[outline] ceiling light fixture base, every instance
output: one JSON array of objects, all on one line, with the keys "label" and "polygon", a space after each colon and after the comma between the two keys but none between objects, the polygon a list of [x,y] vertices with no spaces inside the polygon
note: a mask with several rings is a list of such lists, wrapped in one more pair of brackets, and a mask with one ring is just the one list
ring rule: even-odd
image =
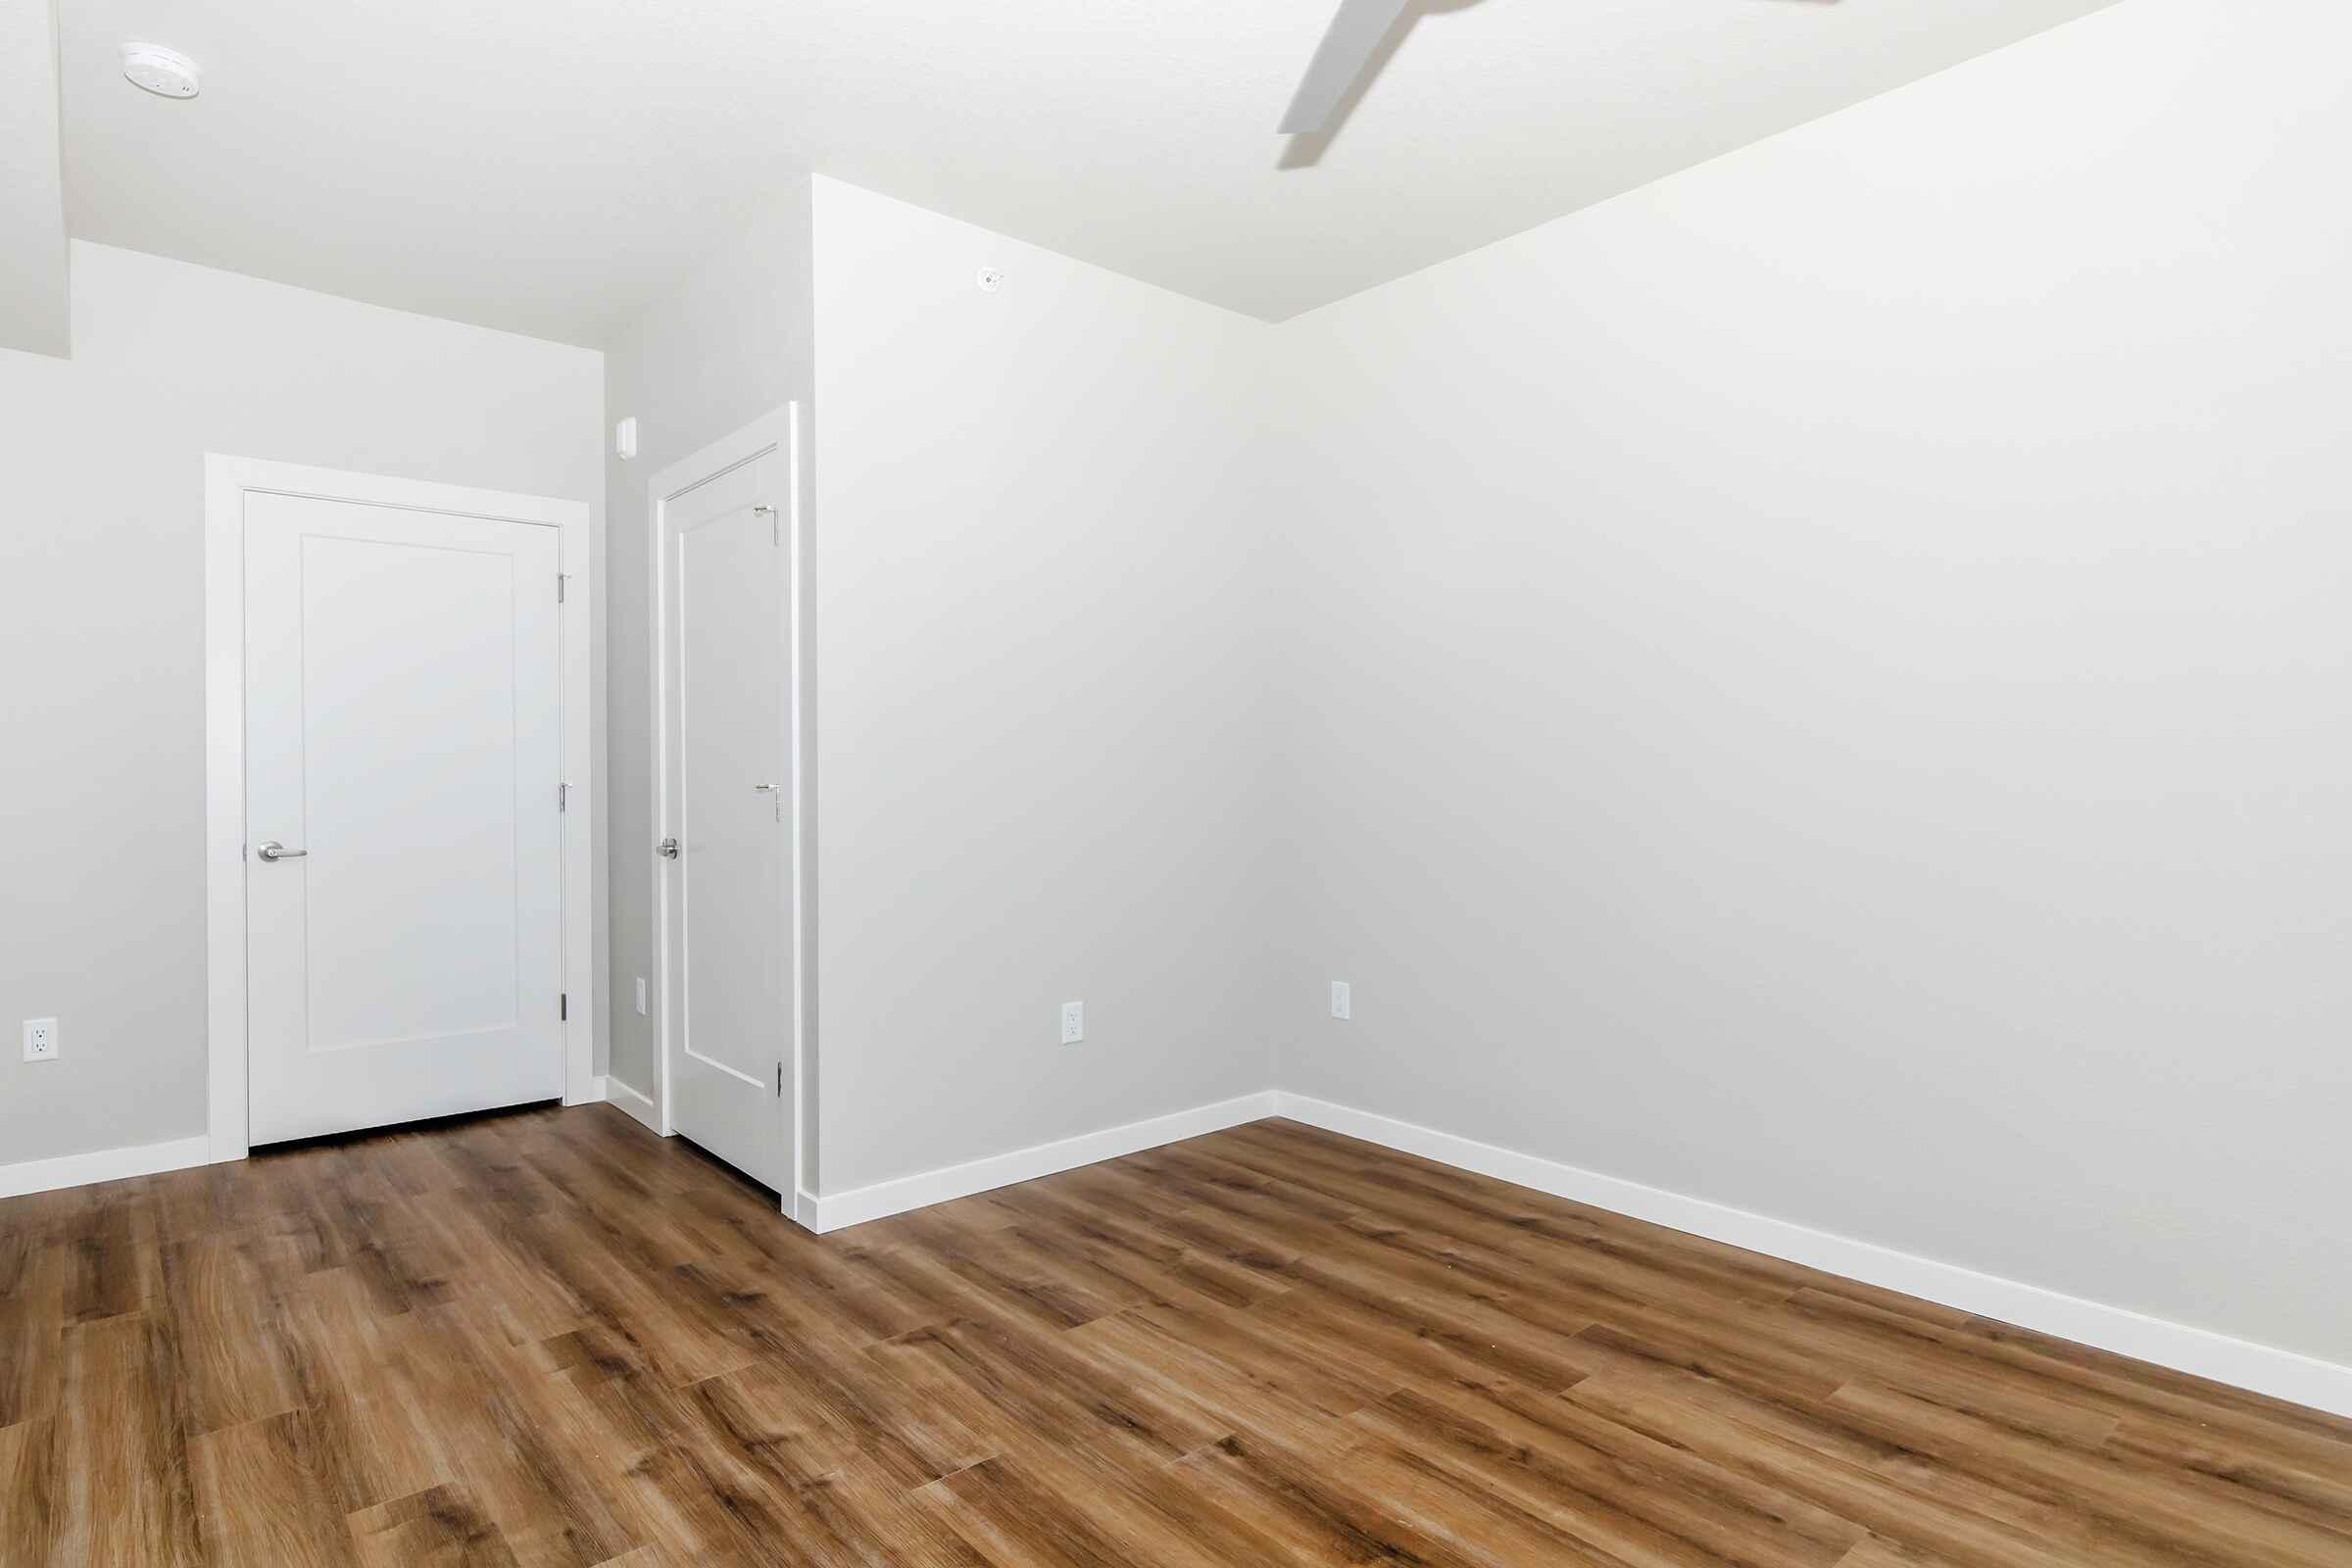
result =
[{"label": "ceiling light fixture base", "polygon": [[194,98],[200,90],[200,72],[195,62],[173,50],[153,44],[132,42],[122,45],[123,74],[128,80],[150,93],[172,99]]}]

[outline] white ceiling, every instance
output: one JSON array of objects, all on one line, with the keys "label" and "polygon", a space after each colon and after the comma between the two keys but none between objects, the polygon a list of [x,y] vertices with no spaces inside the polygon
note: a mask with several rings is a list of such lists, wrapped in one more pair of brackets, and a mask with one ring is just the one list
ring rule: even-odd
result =
[{"label": "white ceiling", "polygon": [[[1512,233],[2110,3],[2081,0],[1430,0],[1318,162],[1289,169],[1274,125],[1330,15],[1334,0],[422,0],[364,7],[306,0],[62,0],[68,220],[75,235],[433,314],[589,345],[746,220],[773,171],[802,165],[1234,309],[1277,319]],[[206,69],[202,98],[171,103],[122,80],[117,50],[129,37],[188,52]]]}]

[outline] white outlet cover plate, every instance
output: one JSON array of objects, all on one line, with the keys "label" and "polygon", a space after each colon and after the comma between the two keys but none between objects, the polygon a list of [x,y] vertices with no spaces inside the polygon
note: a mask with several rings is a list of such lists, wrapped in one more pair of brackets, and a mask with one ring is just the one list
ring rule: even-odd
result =
[{"label": "white outlet cover plate", "polygon": [[[56,1059],[59,1054],[59,1027],[56,1018],[24,1020],[24,1059],[27,1061],[42,1061]],[[45,1047],[38,1043],[45,1039]]]},{"label": "white outlet cover plate", "polygon": [[1084,1037],[1083,1002],[1064,1002],[1061,1011],[1061,1042],[1065,1044],[1080,1043]]}]

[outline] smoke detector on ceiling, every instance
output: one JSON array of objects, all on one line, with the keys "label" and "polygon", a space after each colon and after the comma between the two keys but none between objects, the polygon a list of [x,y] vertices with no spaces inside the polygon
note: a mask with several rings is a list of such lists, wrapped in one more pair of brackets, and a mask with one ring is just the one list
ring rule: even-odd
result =
[{"label": "smoke detector on ceiling", "polygon": [[187,99],[198,95],[201,76],[196,63],[173,50],[148,43],[125,43],[122,48],[123,69],[126,79],[152,93],[173,99]]}]

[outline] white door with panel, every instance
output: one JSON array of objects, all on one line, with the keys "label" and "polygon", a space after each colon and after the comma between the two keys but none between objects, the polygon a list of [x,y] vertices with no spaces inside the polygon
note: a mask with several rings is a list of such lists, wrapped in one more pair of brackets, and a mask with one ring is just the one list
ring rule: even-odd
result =
[{"label": "white door with panel", "polygon": [[248,493],[245,508],[246,891],[250,1136],[258,1144],[556,1098],[564,1093],[559,533],[552,526],[290,495]]},{"label": "white door with panel", "polygon": [[794,789],[790,746],[792,616],[790,512],[794,477],[788,449],[779,442],[663,496],[660,518],[664,894],[663,991],[666,1081],[671,1129],[790,1199],[794,1187],[787,1121],[791,1113]]}]

